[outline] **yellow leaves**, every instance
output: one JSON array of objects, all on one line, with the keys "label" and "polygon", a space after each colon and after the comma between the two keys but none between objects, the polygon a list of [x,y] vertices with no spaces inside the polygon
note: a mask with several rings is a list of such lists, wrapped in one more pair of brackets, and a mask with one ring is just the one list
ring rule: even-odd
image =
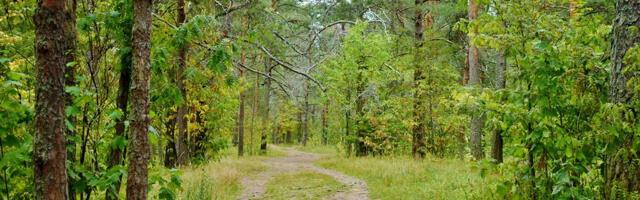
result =
[{"label": "yellow leaves", "polygon": [[0,32],[0,43],[7,44],[11,44],[16,42],[22,39],[21,37],[17,36],[12,36],[8,34],[1,31]]},{"label": "yellow leaves", "polygon": [[0,17],[0,23],[2,23],[6,20],[11,17],[18,17],[22,18],[24,17],[21,13],[13,11],[8,12],[10,13],[3,15],[5,16]]},{"label": "yellow leaves", "polygon": [[11,72],[12,71],[17,71],[20,66],[26,62],[26,60],[24,59],[16,59],[12,61],[7,64]]}]

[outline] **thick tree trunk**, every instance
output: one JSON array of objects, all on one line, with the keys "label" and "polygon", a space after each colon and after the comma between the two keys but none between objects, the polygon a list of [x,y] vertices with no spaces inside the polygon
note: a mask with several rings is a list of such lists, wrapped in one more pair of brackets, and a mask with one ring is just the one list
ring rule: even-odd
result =
[{"label": "thick tree trunk", "polygon": [[423,29],[423,14],[420,8],[424,1],[425,0],[415,0],[416,11],[414,19],[415,21],[415,42],[414,69],[414,94],[413,103],[414,105],[413,112],[415,123],[414,127],[412,128],[413,136],[413,140],[412,151],[414,158],[419,159],[424,158],[425,154],[425,112],[422,108],[423,98],[422,91],[419,89],[421,81],[425,79],[422,69],[421,63],[423,62],[424,54],[421,50],[424,44]]},{"label": "thick tree trunk", "polygon": [[[474,158],[477,160],[484,158],[484,154],[482,146],[482,139],[483,127],[484,123],[482,117],[477,114],[473,114],[471,117],[471,137],[470,141],[471,147],[471,152]],[[469,65],[469,84],[475,87],[481,87],[480,77],[480,73],[478,61],[478,50],[475,44],[473,44],[473,37],[469,37],[469,42],[470,46],[469,47],[468,59]],[[468,12],[469,18],[470,23],[474,21],[477,17],[478,8],[475,0],[469,0]],[[474,26],[472,31],[477,34],[477,25]]]},{"label": "thick tree trunk", "polygon": [[33,186],[35,199],[69,199],[66,166],[66,158],[67,154],[65,134],[65,94],[64,90],[65,84],[65,66],[68,58],[64,53],[74,42],[67,27],[71,19],[68,14],[69,10],[65,0],[51,0],[45,1],[39,0],[33,19],[36,27],[36,40],[35,44],[36,62],[36,99],[34,119],[34,131],[33,170],[34,181]]},{"label": "thick tree trunk", "polygon": [[[503,163],[503,141],[502,134],[503,130],[499,127],[496,127],[493,133],[491,153],[492,158],[494,159],[496,163]],[[504,51],[500,51],[502,52],[498,52],[498,56],[496,68],[496,89],[504,89],[506,80],[505,78],[506,64],[506,59],[504,55]]]},{"label": "thick tree trunk", "polygon": [[149,105],[150,69],[151,31],[152,19],[151,14],[152,4],[152,0],[133,0],[134,13],[132,33],[132,89],[131,91],[132,99],[131,103],[132,107],[130,128],[129,153],[128,159],[129,161],[128,167],[127,188],[126,194],[128,200],[147,200],[148,180],[149,142],[148,131],[150,122],[149,113]]},{"label": "thick tree trunk", "polygon": [[[612,49],[611,58],[609,101],[613,103],[625,105],[633,104],[637,104],[638,98],[633,91],[634,86],[628,87],[629,80],[638,76],[637,70],[630,70],[625,73],[627,66],[624,61],[624,57],[627,51],[632,47],[640,44],[640,35],[637,31],[633,31],[631,27],[640,27],[640,1],[634,0],[617,0],[615,6],[615,16],[613,24],[611,48]],[[631,151],[635,142],[639,138],[632,132],[624,132],[617,139],[621,144],[614,153],[606,155],[605,160],[605,167],[603,176],[605,180],[605,192],[606,198],[610,198],[612,190],[615,187],[624,189],[628,192],[640,192],[640,162],[636,159],[640,158],[640,153]],[[638,116],[638,111],[628,107],[621,115],[625,116],[630,114],[634,116]],[[626,122],[632,124],[637,123],[637,121]]]},{"label": "thick tree trunk", "polygon": [[[238,152],[238,156],[243,156],[244,150],[244,118],[245,110],[244,106],[245,102],[245,94],[244,90],[240,90],[240,102],[239,106],[238,123],[238,133],[237,142]],[[240,79],[244,78],[244,69],[240,69],[239,75]],[[244,64],[245,58],[245,54],[241,52],[241,64]]]},{"label": "thick tree trunk", "polygon": [[[186,165],[188,161],[189,157],[187,142],[187,121],[185,118],[188,103],[187,102],[187,97],[185,85],[184,72],[186,68],[186,60],[187,44],[182,44],[178,51],[178,71],[176,79],[177,81],[177,86],[181,93],[182,97],[184,103],[178,106],[176,119],[178,127],[178,135],[176,143],[177,159],[178,165]],[[178,0],[178,27],[185,23],[186,18],[185,11],[185,5],[184,0]]]}]

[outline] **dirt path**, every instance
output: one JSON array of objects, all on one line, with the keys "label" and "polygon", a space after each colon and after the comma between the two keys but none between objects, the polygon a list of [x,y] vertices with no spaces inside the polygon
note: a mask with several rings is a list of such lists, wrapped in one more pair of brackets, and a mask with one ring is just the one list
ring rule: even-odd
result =
[{"label": "dirt path", "polygon": [[265,161],[266,165],[270,166],[270,169],[251,176],[246,177],[241,180],[244,189],[241,195],[238,199],[241,200],[258,199],[264,196],[266,184],[271,180],[273,175],[285,172],[289,173],[301,171],[312,171],[328,175],[334,177],[337,181],[350,187],[349,191],[338,191],[331,196],[323,198],[325,199],[356,200],[369,200],[369,195],[365,181],[351,177],[339,172],[319,167],[313,166],[313,162],[322,157],[322,155],[298,151],[291,148],[285,148],[274,146],[271,147],[288,153],[288,156],[271,158]]}]

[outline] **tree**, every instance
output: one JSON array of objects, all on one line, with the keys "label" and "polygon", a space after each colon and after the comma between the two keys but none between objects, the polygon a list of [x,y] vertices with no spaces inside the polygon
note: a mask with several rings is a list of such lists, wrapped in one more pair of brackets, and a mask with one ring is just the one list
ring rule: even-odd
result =
[{"label": "tree", "polygon": [[310,87],[309,83],[305,79],[304,84],[304,93],[303,112],[304,118],[302,124],[302,145],[306,147],[307,142],[308,132],[309,114],[310,110],[309,109],[309,93]]},{"label": "tree", "polygon": [[128,160],[129,160],[127,182],[127,200],[146,200],[148,187],[148,169],[149,153],[150,149],[149,144],[149,127],[150,123],[149,110],[150,97],[149,96],[151,58],[150,60],[151,40],[151,29],[152,23],[151,19],[152,0],[133,0],[133,7],[132,47],[132,87],[131,94],[132,100],[131,104],[132,106],[130,132],[130,144]]},{"label": "tree", "polygon": [[73,19],[68,13],[70,8],[65,0],[52,0],[44,1],[40,0],[33,19],[36,27],[36,40],[35,44],[36,62],[36,97],[34,123],[33,167],[34,181],[33,186],[35,199],[69,199],[68,193],[66,163],[67,154],[65,132],[65,65],[69,58],[64,54],[75,42],[75,36],[71,36],[74,32],[68,27]]},{"label": "tree", "polygon": [[[269,114],[271,105],[270,106],[271,90],[271,78],[265,78],[266,83],[265,86],[265,93],[264,98],[265,106],[263,114],[261,121],[262,122],[261,137],[261,141],[260,150],[261,154],[266,154],[267,148],[267,135]],[[267,76],[271,76],[271,72],[273,68],[271,65],[271,60],[270,58],[266,58],[265,67],[265,71]],[[276,142],[275,135],[275,131],[273,131],[273,135],[272,135],[274,145]]]},{"label": "tree", "polygon": [[[502,131],[501,127],[497,127],[494,131],[491,143],[491,156],[495,161],[497,163],[503,163],[503,144]],[[498,56],[497,61],[495,72],[496,73],[495,84],[496,89],[504,89],[506,80],[505,75],[506,67],[507,63],[506,58],[504,55],[504,51],[500,51],[502,52],[498,52]]]},{"label": "tree", "polygon": [[413,81],[414,97],[413,113],[415,122],[413,129],[412,127],[413,135],[413,143],[412,150],[414,158],[424,158],[425,154],[425,123],[425,112],[422,108],[423,95],[422,89],[420,89],[420,84],[425,78],[422,72],[422,63],[424,56],[421,50],[424,44],[423,27],[423,15],[421,7],[424,2],[423,0],[416,0],[415,3],[416,8],[414,20],[415,26],[415,44],[414,67]]},{"label": "tree", "polygon": [[[125,130],[125,121],[127,121],[129,96],[131,83],[131,67],[132,61],[131,42],[132,20],[132,7],[131,2],[127,1],[115,6],[124,10],[123,15],[120,16],[123,23],[120,24],[114,31],[123,47],[120,51],[120,74],[118,82],[118,94],[116,101],[116,105],[122,113],[122,116],[116,120],[114,138],[118,138],[123,140],[126,139]],[[107,159],[108,168],[110,169],[119,165],[124,165],[124,155],[125,150],[124,145],[110,148],[109,155]],[[105,199],[110,200],[117,196],[120,190],[121,184],[121,175],[118,179],[105,193]]]},{"label": "tree", "polygon": [[[474,36],[472,35],[477,35],[478,31],[477,24],[474,23],[478,15],[478,7],[475,0],[469,0],[468,11],[468,15],[469,21],[472,27],[471,30],[473,32],[469,38],[468,56],[469,68],[469,84],[473,87],[481,87],[480,74],[478,59],[478,49],[476,45],[473,40]],[[473,114],[471,117],[471,137],[470,141],[471,149],[471,153],[477,161],[484,157],[484,154],[482,146],[483,123],[482,117],[477,114]]]},{"label": "tree", "polygon": [[[637,126],[638,121],[633,121],[633,118],[628,116],[637,116],[638,110],[634,109],[633,105],[638,103],[637,84],[632,84],[633,87],[629,87],[629,82],[638,78],[638,63],[633,64],[625,61],[625,56],[631,48],[637,48],[640,43],[640,34],[637,32],[640,27],[640,1],[632,0],[617,0],[615,6],[615,18],[613,22],[613,26],[611,42],[611,63],[609,93],[609,102],[623,106],[620,116],[633,126]],[[634,144],[637,144],[637,133],[624,131],[617,140],[621,143],[614,152],[606,155],[604,176],[605,180],[605,192],[606,198],[611,198],[611,194],[615,188],[622,188],[628,192],[640,192],[640,164],[637,159],[640,157],[640,153],[632,151]]]},{"label": "tree", "polygon": [[[238,120],[237,126],[238,128],[237,138],[238,156],[243,156],[244,148],[244,132],[245,104],[245,93],[243,88],[241,86],[241,90],[239,95],[240,97],[239,112],[237,120]],[[240,64],[244,65],[245,58],[245,54],[241,52],[241,59]],[[244,76],[244,69],[239,69],[239,77],[241,80]]]},{"label": "tree", "polygon": [[[186,62],[187,44],[183,43],[180,43],[178,49],[178,72],[176,75],[177,82],[177,86],[181,93],[182,97],[184,103],[178,106],[176,116],[176,120],[178,128],[178,135],[176,145],[177,161],[179,165],[186,165],[189,157],[187,142],[188,139],[186,130],[187,128],[187,121],[185,117],[187,106],[187,97],[185,85],[185,81],[184,72],[186,68]],[[178,15],[178,27],[184,24],[186,19],[185,10],[185,4],[184,0],[178,0]]]}]

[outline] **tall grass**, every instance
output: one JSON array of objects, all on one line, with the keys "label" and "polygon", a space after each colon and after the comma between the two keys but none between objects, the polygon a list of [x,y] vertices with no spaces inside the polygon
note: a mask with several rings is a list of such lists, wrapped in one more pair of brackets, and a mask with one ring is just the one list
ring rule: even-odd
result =
[{"label": "tall grass", "polygon": [[265,156],[248,156],[240,157],[234,156],[236,150],[228,149],[223,151],[223,157],[218,161],[214,161],[197,166],[184,167],[180,169],[183,173],[181,177],[183,181],[182,186],[183,190],[178,192],[177,199],[192,200],[203,200],[207,199],[228,200],[237,199],[242,191],[242,187],[240,182],[243,177],[262,171],[267,170],[267,166],[261,164],[267,157],[282,156],[286,155],[286,153],[274,150],[271,148]]},{"label": "tall grass", "polygon": [[428,158],[422,161],[417,161],[407,156],[350,158],[335,155],[322,158],[314,164],[318,166],[339,171],[351,176],[364,180],[367,184],[371,199],[399,200],[424,199],[491,199],[495,197],[492,193],[500,177],[494,174],[480,175],[481,170],[471,163],[455,159],[446,159]]}]

